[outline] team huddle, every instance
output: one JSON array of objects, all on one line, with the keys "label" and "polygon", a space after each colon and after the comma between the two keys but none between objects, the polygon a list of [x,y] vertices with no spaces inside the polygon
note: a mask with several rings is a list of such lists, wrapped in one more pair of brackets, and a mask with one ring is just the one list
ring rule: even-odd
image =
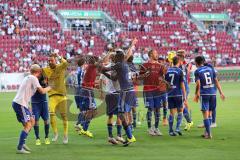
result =
[{"label": "team huddle", "polygon": [[[134,39],[127,50],[118,49],[113,49],[99,59],[93,56],[85,56],[78,59],[77,64],[75,92],[75,101],[79,112],[75,128],[78,134],[92,138],[94,135],[89,130],[89,126],[92,120],[98,113],[96,102],[94,96],[94,91],[97,80],[99,83],[100,98],[105,100],[106,106],[108,138],[108,142],[112,144],[117,144],[121,143],[126,146],[137,141],[132,132],[137,125],[136,121],[137,117],[138,97],[137,99],[138,85],[143,84],[143,92],[144,104],[147,109],[146,115],[148,130],[148,134],[152,136],[162,136],[159,124],[161,118],[160,110],[163,109],[163,126],[169,125],[169,136],[182,136],[181,125],[184,117],[186,121],[186,125],[184,130],[189,131],[193,125],[192,117],[190,108],[188,104],[188,96],[189,92],[188,79],[192,64],[185,61],[185,50],[180,50],[167,56],[167,60],[160,58],[156,50],[150,50],[148,54],[149,60],[137,68],[133,63],[133,49],[138,40]],[[52,142],[58,141],[58,132],[56,116],[59,112],[63,123],[64,132],[63,137],[63,145],[68,143],[67,93],[65,81],[65,75],[69,62],[54,52],[48,59],[49,67],[43,68],[36,64],[32,65],[30,69],[30,75],[25,77],[13,101],[12,106],[16,114],[18,121],[23,124],[23,129],[20,134],[19,142],[17,148],[17,153],[22,154],[30,153],[30,148],[24,143],[32,127],[34,128],[36,140],[36,145],[41,145],[39,133],[39,121],[40,117],[44,120],[45,142],[47,145],[51,143],[48,136],[49,132],[49,116],[53,134]],[[202,115],[203,113],[203,127],[205,128],[203,138],[208,139],[212,138],[211,128],[212,122],[215,123],[216,111],[216,94],[217,88],[223,101],[225,98],[219,82],[214,67],[206,63],[203,56],[198,56],[194,58],[197,69],[194,73],[196,85],[194,101],[198,102],[200,100]],[[113,134],[114,116],[117,117],[116,123],[117,133],[116,139]],[[152,118],[154,114],[155,123],[152,127]],[[122,129],[125,131],[126,138],[123,138]],[[174,127],[174,120],[176,116],[176,127]],[[168,109],[170,114],[167,116]],[[48,103],[46,92],[48,95]],[[30,102],[32,107],[29,107]]]}]

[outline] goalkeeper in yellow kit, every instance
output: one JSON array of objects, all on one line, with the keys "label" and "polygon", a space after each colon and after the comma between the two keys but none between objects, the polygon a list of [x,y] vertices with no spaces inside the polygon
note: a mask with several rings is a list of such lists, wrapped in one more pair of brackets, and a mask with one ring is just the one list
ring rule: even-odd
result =
[{"label": "goalkeeper in yellow kit", "polygon": [[[43,72],[44,76],[48,79],[48,84],[53,88],[48,92],[49,100],[49,105],[50,121],[54,134],[53,140],[51,141],[56,142],[58,138],[58,131],[57,126],[56,113],[60,113],[63,123],[64,131],[63,144],[67,144],[68,142],[68,129],[67,108],[67,99],[66,94],[65,77],[65,73],[67,69],[68,63],[64,58],[55,53],[54,53],[49,56],[48,61],[49,67],[45,68],[43,68]],[[60,63],[58,65],[56,59],[58,59]]]}]

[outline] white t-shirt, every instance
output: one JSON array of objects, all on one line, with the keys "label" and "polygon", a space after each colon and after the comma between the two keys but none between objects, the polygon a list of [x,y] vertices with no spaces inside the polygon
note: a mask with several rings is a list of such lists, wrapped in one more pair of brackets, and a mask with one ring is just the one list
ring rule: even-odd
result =
[{"label": "white t-shirt", "polygon": [[[103,91],[109,94],[120,90],[120,86],[118,81],[113,81],[108,78],[103,74],[102,75],[101,73],[100,78],[103,82]],[[105,67],[109,67],[112,65],[110,64]]]},{"label": "white t-shirt", "polygon": [[18,90],[16,95],[13,101],[24,107],[29,108],[28,104],[30,103],[31,98],[35,93],[38,90],[36,89],[41,87],[37,78],[38,77],[36,77],[32,75],[29,75],[25,77],[21,85],[20,86],[19,90]]}]

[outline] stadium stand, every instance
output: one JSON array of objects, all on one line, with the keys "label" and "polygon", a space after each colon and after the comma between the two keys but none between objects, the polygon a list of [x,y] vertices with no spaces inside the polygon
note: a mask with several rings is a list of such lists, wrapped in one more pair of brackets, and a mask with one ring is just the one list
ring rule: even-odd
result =
[{"label": "stadium stand", "polygon": [[[202,13],[210,12],[218,13],[227,12],[236,23],[240,23],[239,13],[240,7],[240,3],[207,3],[178,1],[178,4],[170,3],[166,0],[156,1],[145,0],[141,1],[127,1],[123,0],[115,1],[103,0],[99,1],[61,0],[31,0],[5,1],[0,2],[0,62],[0,72],[25,72],[32,62],[36,61],[42,65],[46,65],[46,55],[50,52],[54,50],[70,57],[76,54],[88,54],[101,55],[105,48],[106,44],[112,42],[118,45],[127,45],[131,38],[138,37],[139,41],[134,55],[141,58],[143,61],[147,59],[146,52],[148,48],[153,48],[157,50],[164,56],[169,51],[173,50],[184,49],[189,53],[189,57],[195,54],[203,53],[210,60],[215,62],[219,65],[240,65],[240,53],[239,30],[236,31],[235,36],[229,34],[227,30],[218,31],[214,27],[208,28],[206,33],[201,32],[186,13],[190,14],[195,12]],[[86,10],[102,10],[108,14],[119,23],[123,27],[116,29],[109,38],[107,35],[110,31],[105,30],[100,34],[95,34],[91,31],[73,30],[68,31],[64,30],[58,20],[50,14],[47,5],[54,5],[55,12],[60,9],[71,10],[77,9]]]}]

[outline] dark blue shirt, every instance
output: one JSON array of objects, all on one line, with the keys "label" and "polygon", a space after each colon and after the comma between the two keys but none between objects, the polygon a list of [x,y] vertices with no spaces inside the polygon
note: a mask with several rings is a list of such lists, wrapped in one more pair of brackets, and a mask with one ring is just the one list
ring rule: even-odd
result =
[{"label": "dark blue shirt", "polygon": [[184,78],[183,71],[179,68],[175,67],[171,67],[170,69],[169,67],[165,76],[165,80],[171,85],[172,89],[172,90],[169,91],[168,94],[169,97],[173,97],[182,96],[182,94],[181,83],[184,82]]},{"label": "dark blue shirt", "polygon": [[186,84],[188,87],[188,72],[187,65],[184,64],[180,66],[180,68],[183,72],[183,77],[185,86],[186,88]]},{"label": "dark blue shirt", "polygon": [[[46,102],[47,100],[46,94],[42,94],[37,91],[36,92],[31,98],[31,102],[33,103],[37,103]],[[44,81],[44,77],[42,76],[43,77],[39,78],[39,82],[40,84],[43,88],[47,87],[47,85]]]},{"label": "dark blue shirt", "polygon": [[77,72],[77,83],[78,87],[81,87],[83,75],[83,71],[81,67],[78,67]]},{"label": "dark blue shirt", "polygon": [[216,73],[213,67],[211,67],[207,65],[206,66],[202,66],[197,69],[194,74],[195,76],[195,81],[201,80],[200,81],[200,95],[216,95],[216,84],[215,86]]},{"label": "dark blue shirt", "polygon": [[111,69],[116,71],[117,73],[117,79],[120,85],[121,90],[126,90],[133,89],[133,83],[130,79],[129,76],[130,68],[129,70],[129,65],[125,62],[121,62],[116,63],[113,67],[112,65]]}]

